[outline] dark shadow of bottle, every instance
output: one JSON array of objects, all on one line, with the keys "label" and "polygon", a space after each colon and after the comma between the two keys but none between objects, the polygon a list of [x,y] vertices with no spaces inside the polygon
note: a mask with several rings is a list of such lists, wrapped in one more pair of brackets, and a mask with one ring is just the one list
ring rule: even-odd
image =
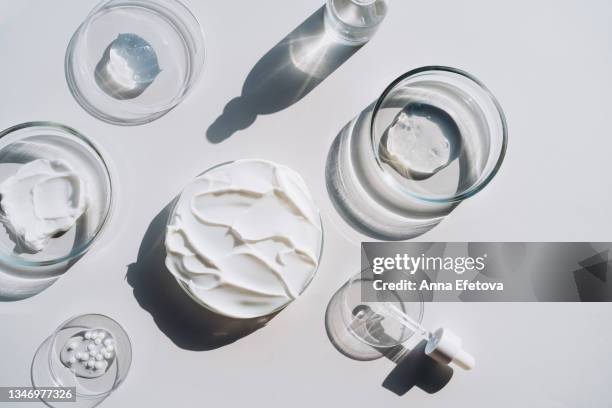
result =
[{"label": "dark shadow of bottle", "polygon": [[126,278],[133,291],[135,297],[141,307],[150,313],[159,329],[177,346],[186,350],[199,351],[212,350],[229,344],[261,328],[276,315],[275,314],[257,319],[234,319],[219,315],[198,304],[186,294],[165,266],[166,253],[164,243],[167,220],[175,203],[174,199],[152,220],[141,243],[136,262],[129,265]]},{"label": "dark shadow of bottle", "polygon": [[424,339],[412,350],[401,353],[396,350],[395,352],[402,355],[396,362],[396,366],[383,381],[382,386],[388,390],[400,396],[404,395],[416,386],[418,388],[430,394],[436,393],[443,389],[451,380],[454,372],[452,368],[448,366],[440,364],[425,354],[425,348],[427,343]]},{"label": "dark shadow of bottle", "polygon": [[296,103],[309,93],[362,47],[340,43],[327,33],[324,22],[325,7],[321,7],[262,57],[251,70],[243,85],[241,96],[233,99],[225,106],[223,113],[207,130],[207,139],[212,143],[221,143],[238,131],[245,129],[252,125],[258,116],[278,112]]}]

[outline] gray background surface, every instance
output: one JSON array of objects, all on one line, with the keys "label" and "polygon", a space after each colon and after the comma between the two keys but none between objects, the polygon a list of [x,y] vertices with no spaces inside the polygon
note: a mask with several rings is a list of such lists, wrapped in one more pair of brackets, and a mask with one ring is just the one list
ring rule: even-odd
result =
[{"label": "gray background surface", "polygon": [[[30,360],[37,346],[67,317],[86,312],[104,313],[117,319],[128,330],[134,344],[133,367],[124,385],[104,403],[105,407],[285,406],[422,407],[605,407],[610,406],[612,366],[612,307],[607,304],[433,304],[426,307],[424,322],[430,328],[445,324],[460,332],[478,360],[478,368],[471,373],[457,372],[447,387],[433,396],[415,388],[401,399],[380,386],[393,364],[389,361],[357,362],[342,356],[328,341],[324,326],[324,310],[333,292],[359,269],[359,249],[335,216],[324,187],[324,162],[331,140],[350,119],[376,98],[388,82],[407,70],[423,65],[438,64],[460,67],[482,79],[498,97],[509,119],[510,139],[507,157],[496,179],[480,194],[461,205],[445,222],[419,239],[426,241],[612,241],[609,212],[612,205],[609,177],[612,172],[610,125],[612,84],[612,3],[608,0],[422,1],[394,0],[390,14],[377,36],[301,101],[273,115],[259,117],[253,125],[220,144],[209,143],[205,132],[229,100],[239,95],[245,78],[258,59],[322,5],[319,0],[213,1],[186,1],[205,28],[209,58],[202,82],[181,106],[152,124],[133,128],[110,126],[91,117],[75,103],[64,82],[63,64],[65,48],[73,32],[96,1],[1,0],[0,5],[0,128],[27,121],[50,119],[75,127],[102,146],[114,167],[118,204],[110,225],[88,253],[51,288],[28,300],[0,304],[0,385],[28,386]],[[259,157],[288,164],[304,176],[322,210],[326,229],[324,256],[318,275],[304,295],[260,330],[223,348],[198,353],[180,348],[159,330],[149,313],[140,307],[126,281],[127,266],[135,261],[144,234],[152,220],[191,178],[215,163],[245,157]]]}]

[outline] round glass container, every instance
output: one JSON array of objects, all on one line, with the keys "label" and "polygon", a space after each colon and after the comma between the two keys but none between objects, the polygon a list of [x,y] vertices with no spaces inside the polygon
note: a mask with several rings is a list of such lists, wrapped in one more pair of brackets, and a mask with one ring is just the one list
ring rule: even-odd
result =
[{"label": "round glass container", "polygon": [[[194,292],[186,279],[173,273],[180,287],[195,301],[209,310],[220,315],[236,319],[252,319],[270,316],[282,310],[290,304],[292,300],[288,300],[287,302],[264,314],[258,313],[251,313],[233,314],[219,308],[215,307],[208,303]],[[299,291],[298,296],[302,294],[310,284],[316,273],[320,264],[324,243],[324,234],[321,228],[320,235],[320,247],[317,256],[317,265]],[[248,164],[254,162],[264,162],[266,161],[251,159],[245,159],[237,161],[222,163],[207,170],[197,177],[201,177],[214,172],[222,171],[224,167],[234,164]],[[175,200],[167,221],[169,227],[176,217],[176,213],[181,201],[184,197],[185,191]],[[223,226],[223,231],[219,231],[214,235],[219,235],[215,238],[209,237],[209,239],[220,241],[226,236],[231,235]],[[257,242],[240,244],[234,243],[234,250],[239,251],[238,245],[243,245],[247,247]],[[270,238],[262,240],[272,243],[276,239]],[[247,304],[252,300],[245,298],[243,303]],[[318,219],[322,229],[322,221],[319,215]],[[233,204],[231,200],[226,202],[229,206]],[[216,186],[221,189],[222,182]],[[210,224],[216,228],[220,228],[218,225]],[[166,248],[169,242],[166,241]],[[257,214],[252,217],[257,217]]]},{"label": "round glass container", "polygon": [[373,286],[374,278],[367,277],[359,273],[354,276],[333,295],[326,312],[326,327],[329,338],[337,349],[342,353],[353,359],[365,361],[377,359],[388,353],[391,349],[408,341],[415,333],[392,313],[393,308],[409,316],[416,322],[420,324],[423,318],[424,310],[424,302],[419,292],[414,293],[410,292],[405,293],[387,291],[381,292],[375,291]]},{"label": "round glass container", "polygon": [[376,103],[367,108],[343,130],[332,146],[328,159],[326,172],[329,192],[334,204],[341,214],[354,228],[367,235],[383,240],[403,240],[422,234],[436,225],[462,201],[481,191],[495,176],[504,159],[507,143],[507,129],[505,117],[499,103],[482,83],[467,73],[453,68],[432,66],[416,69],[401,76],[386,89]]},{"label": "round glass container", "polygon": [[335,37],[342,42],[354,45],[360,45],[366,43],[371,39],[378,29],[388,12],[388,0],[327,0],[325,14],[325,25],[328,31]]},{"label": "round glass container", "polygon": [[78,103],[92,115],[107,122],[119,125],[137,125],[150,122],[162,116],[180,103],[194,86],[200,76],[205,61],[204,38],[199,22],[186,6],[177,0],[104,0],[95,7],[73,35],[66,53],[65,69],[68,86]]},{"label": "round glass container", "polygon": [[34,253],[23,249],[14,233],[5,225],[0,230],[0,270],[6,274],[13,274],[20,279],[29,279],[50,277],[41,272],[47,268],[73,261],[86,252],[100,233],[107,221],[111,212],[113,192],[109,169],[98,148],[84,136],[72,128],[52,122],[31,122],[14,126],[0,133],[0,185],[13,176],[25,165],[36,160],[59,161],[68,164],[81,180],[86,189],[87,206],[84,212],[70,229],[51,238],[43,249]]},{"label": "round glass container", "polygon": [[[128,375],[132,359],[132,346],[128,335],[121,325],[114,320],[106,316],[98,314],[86,314],[71,318],[58,327],[52,335],[44,341],[37,351],[33,360],[31,373],[33,386],[37,388],[54,387],[74,387],[76,391],[76,402],[69,403],[73,407],[93,407],[100,403],[120,386]],[[92,357],[92,361],[106,361],[105,367],[97,370],[93,368],[88,370],[77,368],[81,359],[75,358],[73,363],[69,362],[68,355],[88,354],[87,351],[77,351],[81,349],[90,350],[92,354],[101,349],[104,354],[108,350],[107,359],[96,359]],[[102,332],[106,335],[103,341],[101,338],[99,347],[89,335]],[[48,401],[43,401],[51,406],[57,405]],[[89,349],[85,347],[85,343],[92,344]],[[56,406],[65,406],[63,402]]]}]

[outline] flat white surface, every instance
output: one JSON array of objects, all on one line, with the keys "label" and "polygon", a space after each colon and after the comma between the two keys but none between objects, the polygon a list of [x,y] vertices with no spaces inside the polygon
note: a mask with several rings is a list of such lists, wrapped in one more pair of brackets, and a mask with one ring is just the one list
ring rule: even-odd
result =
[{"label": "flat white surface", "polygon": [[[400,398],[380,386],[393,364],[386,359],[368,363],[353,361],[338,353],[328,341],[324,326],[324,311],[332,293],[359,268],[359,247],[345,239],[336,225],[324,183],[324,162],[331,140],[352,117],[374,100],[387,84],[406,70],[432,64],[456,66],[474,74],[489,86],[503,105],[509,122],[510,140],[507,157],[497,177],[484,191],[461,205],[446,221],[419,240],[434,241],[612,241],[609,212],[612,207],[610,114],[612,87],[612,3],[608,0],[422,1],[394,0],[390,14],[376,37],[301,101],[275,114],[259,117],[253,125],[220,144],[209,144],[205,132],[229,100],[239,95],[245,78],[260,58],[321,5],[317,0],[217,1],[186,1],[206,30],[209,58],[202,82],[181,106],[156,122],[131,129],[104,124],[85,113],[72,98],[64,81],[63,60],[67,41],[96,1],[1,0],[0,5],[0,128],[31,120],[55,120],[76,128],[101,145],[115,168],[116,209],[110,226],[89,252],[52,287],[29,300],[0,304],[0,386],[29,386],[29,364],[36,348],[66,317],[87,312],[104,313],[118,320],[128,330],[134,345],[133,366],[125,384],[104,403],[104,407],[148,406],[153,407],[341,406],[346,407],[608,407],[612,397],[609,379],[612,374],[612,306],[603,304],[427,304],[424,321],[430,328],[447,325],[462,335],[465,345],[477,357],[477,368],[470,373],[456,372],[448,386],[433,396],[416,388]],[[228,346],[205,352],[184,351],[169,340],[137,302],[125,278],[128,265],[136,261],[139,245],[150,222],[190,179],[216,163],[249,156],[285,163],[302,174],[324,212],[325,250],[319,273],[304,295],[262,329]],[[14,407],[42,406],[23,403]]]}]

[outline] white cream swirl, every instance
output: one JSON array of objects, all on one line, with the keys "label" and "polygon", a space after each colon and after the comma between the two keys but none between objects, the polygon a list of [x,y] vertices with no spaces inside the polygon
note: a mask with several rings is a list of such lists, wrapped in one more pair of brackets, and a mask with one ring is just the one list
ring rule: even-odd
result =
[{"label": "white cream swirl", "polygon": [[15,236],[19,246],[26,251],[34,253],[43,251],[53,237],[72,228],[88,208],[89,199],[85,183],[66,161],[60,160],[37,159],[25,164],[13,175],[0,184],[1,205],[2,211],[0,219],[8,230]]},{"label": "white cream swirl", "polygon": [[185,188],[177,202],[168,223],[166,238],[166,266],[194,297],[216,312],[236,318],[252,318],[267,315],[283,307],[299,296],[308,285],[317,270],[322,244],[322,228],[319,212],[302,178],[291,169],[264,160],[242,160],[216,167],[197,178]]}]

